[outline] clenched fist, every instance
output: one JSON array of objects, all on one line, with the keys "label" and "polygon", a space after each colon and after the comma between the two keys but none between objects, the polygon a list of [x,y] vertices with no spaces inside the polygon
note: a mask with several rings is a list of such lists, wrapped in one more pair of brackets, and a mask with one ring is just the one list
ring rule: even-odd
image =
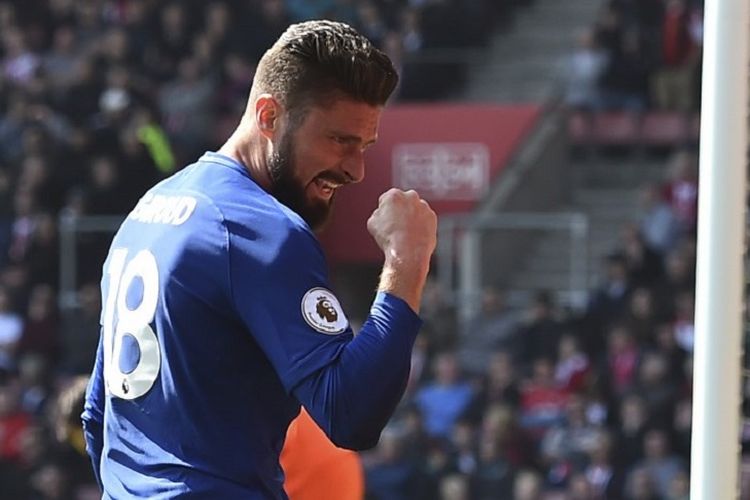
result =
[{"label": "clenched fist", "polygon": [[393,188],[381,195],[378,208],[374,211],[367,223],[368,229],[385,256],[385,263],[381,280],[380,290],[390,292],[404,299],[417,312],[418,307],[429,266],[430,258],[436,247],[437,217],[426,201],[422,200],[415,191],[404,191]]}]

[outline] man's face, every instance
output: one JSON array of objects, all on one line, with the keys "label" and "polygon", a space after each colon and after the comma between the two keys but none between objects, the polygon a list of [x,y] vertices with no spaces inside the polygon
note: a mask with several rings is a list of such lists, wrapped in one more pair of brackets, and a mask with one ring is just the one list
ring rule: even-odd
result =
[{"label": "man's face", "polygon": [[290,130],[288,122],[274,142],[275,148],[268,161],[272,182],[272,195],[300,215],[314,231],[320,229],[328,219],[336,190],[343,185],[361,181],[364,177],[363,152],[375,142],[382,109],[368,104],[341,98],[328,107],[312,107],[306,114],[301,124]]}]

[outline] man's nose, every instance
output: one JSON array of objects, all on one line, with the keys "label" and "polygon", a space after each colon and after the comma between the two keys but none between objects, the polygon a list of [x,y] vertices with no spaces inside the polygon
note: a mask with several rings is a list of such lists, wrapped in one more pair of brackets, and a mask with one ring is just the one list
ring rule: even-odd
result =
[{"label": "man's nose", "polygon": [[363,152],[357,149],[348,155],[342,164],[342,168],[349,182],[354,183],[361,182],[365,176],[365,169]]}]

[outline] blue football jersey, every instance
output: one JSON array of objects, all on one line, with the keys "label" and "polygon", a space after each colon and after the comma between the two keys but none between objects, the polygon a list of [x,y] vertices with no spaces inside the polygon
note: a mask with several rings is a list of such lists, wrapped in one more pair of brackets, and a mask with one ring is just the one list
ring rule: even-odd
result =
[{"label": "blue football jersey", "polygon": [[317,240],[305,222],[255,183],[242,164],[216,153],[206,153],[199,161],[156,185],[143,196],[116,233],[103,268],[100,343],[83,416],[88,446],[106,498],[187,498],[226,499],[284,498],[283,474],[278,461],[288,423],[297,415],[301,401],[336,444],[355,448],[373,445],[403,391],[408,372],[409,354],[420,320],[403,301],[387,294],[379,293],[361,334],[354,338],[343,309],[328,285],[326,261]]}]

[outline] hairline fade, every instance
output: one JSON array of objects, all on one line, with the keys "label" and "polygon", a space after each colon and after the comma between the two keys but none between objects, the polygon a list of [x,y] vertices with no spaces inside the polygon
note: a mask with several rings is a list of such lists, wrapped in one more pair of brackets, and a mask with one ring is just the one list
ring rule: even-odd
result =
[{"label": "hairline fade", "polygon": [[390,59],[365,37],[345,23],[323,20],[316,20],[290,25],[272,47],[268,49],[259,61],[251,92],[251,101],[263,93],[269,93],[286,109],[292,122],[300,122],[310,108],[329,105],[337,99],[346,98],[376,106],[384,106],[398,83],[398,75]]}]

